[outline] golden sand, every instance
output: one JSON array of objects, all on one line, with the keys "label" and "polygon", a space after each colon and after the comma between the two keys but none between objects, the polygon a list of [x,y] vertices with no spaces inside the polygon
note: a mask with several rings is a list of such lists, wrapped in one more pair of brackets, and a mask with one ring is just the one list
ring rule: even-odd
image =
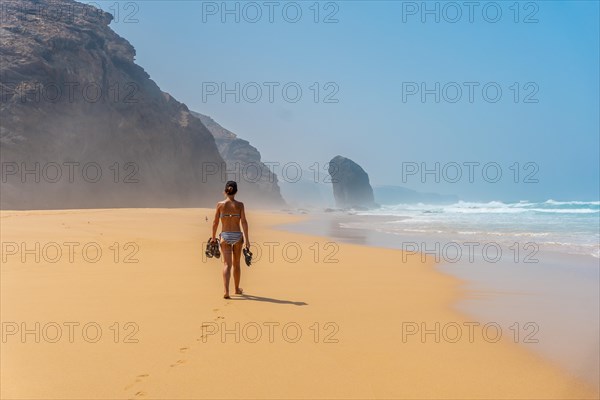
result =
[{"label": "golden sand", "polygon": [[[274,226],[299,220],[301,216],[262,212],[249,212],[250,238],[263,251],[260,258],[250,269],[242,263],[242,285],[247,295],[222,299],[221,261],[203,257],[203,243],[209,236],[213,209],[119,209],[97,210],[1,212],[2,257],[1,278],[1,317],[2,321],[1,396],[9,399],[162,398],[467,398],[572,399],[597,398],[597,392],[516,344],[506,329],[496,343],[494,329],[482,330],[484,321],[469,334],[469,319],[452,309],[455,301],[465,295],[460,281],[437,272],[432,264],[412,255],[403,263],[401,251],[338,243],[326,238],[280,231]],[[422,338],[421,326],[432,331]]]}]

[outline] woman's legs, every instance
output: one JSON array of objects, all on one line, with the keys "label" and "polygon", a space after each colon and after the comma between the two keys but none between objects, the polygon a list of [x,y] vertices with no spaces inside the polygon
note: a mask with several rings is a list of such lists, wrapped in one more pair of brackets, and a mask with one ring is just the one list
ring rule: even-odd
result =
[{"label": "woman's legs", "polygon": [[240,266],[241,256],[243,244],[243,240],[241,240],[234,245],[233,254],[233,270],[235,290],[235,294],[242,294],[243,290],[239,287],[241,276],[241,270]]},{"label": "woman's legs", "polygon": [[243,241],[241,240],[234,245],[232,250],[232,246],[225,241],[221,241],[221,250],[223,257],[224,266],[223,271],[224,293],[224,298],[229,298],[229,286],[231,275],[231,270],[233,266],[233,271],[235,290],[235,294],[242,294],[242,290],[239,286],[241,275],[241,271],[240,264]]},{"label": "woman's legs", "polygon": [[223,256],[223,261],[224,265],[223,272],[224,294],[224,298],[229,298],[229,282],[230,282],[232,263],[233,265],[231,247],[228,243],[223,240],[221,243],[221,252]]}]

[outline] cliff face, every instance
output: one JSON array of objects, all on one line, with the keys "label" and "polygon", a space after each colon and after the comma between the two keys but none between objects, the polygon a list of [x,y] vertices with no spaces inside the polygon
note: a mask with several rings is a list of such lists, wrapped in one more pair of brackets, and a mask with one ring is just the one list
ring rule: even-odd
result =
[{"label": "cliff face", "polygon": [[274,205],[279,206],[285,204],[280,191],[277,176],[270,170],[268,166],[261,162],[261,153],[247,141],[239,138],[232,132],[224,128],[208,116],[192,111],[193,116],[197,116],[213,135],[221,157],[225,160],[228,179],[237,180],[240,191],[244,198],[257,205]]},{"label": "cliff face", "polygon": [[0,153],[2,164],[0,207],[7,209],[174,206],[191,206],[212,205],[221,198],[222,186],[220,169],[223,163],[212,135],[200,121],[191,115],[187,107],[161,91],[144,70],[134,62],[135,49],[108,27],[113,16],[98,9],[68,0],[3,0],[0,27],[1,86],[0,121]]},{"label": "cliff face", "polygon": [[330,161],[328,171],[331,177],[333,188],[333,192],[337,207],[372,207],[376,206],[374,199],[373,190],[370,184],[368,174],[357,164],[353,161],[347,158],[338,155]]}]

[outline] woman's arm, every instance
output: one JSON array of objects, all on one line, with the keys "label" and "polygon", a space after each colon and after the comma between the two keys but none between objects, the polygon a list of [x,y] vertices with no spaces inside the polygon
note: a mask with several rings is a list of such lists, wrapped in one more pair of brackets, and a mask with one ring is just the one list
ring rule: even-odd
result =
[{"label": "woman's arm", "polygon": [[248,224],[245,213],[245,208],[243,203],[241,203],[241,214],[240,212],[241,222],[242,228],[245,239],[245,247],[248,248],[250,247],[250,241],[248,231]]},{"label": "woman's arm", "polygon": [[217,203],[216,210],[212,226],[212,234],[211,239],[212,241],[216,240],[216,233],[219,225],[220,215],[220,209],[221,203]]}]

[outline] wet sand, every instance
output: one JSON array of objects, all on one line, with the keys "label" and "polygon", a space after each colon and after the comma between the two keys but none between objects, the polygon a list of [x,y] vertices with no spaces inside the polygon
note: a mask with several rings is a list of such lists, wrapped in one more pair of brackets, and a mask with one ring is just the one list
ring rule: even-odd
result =
[{"label": "wet sand", "polygon": [[[513,341],[535,352],[554,364],[585,380],[600,392],[600,304],[599,287],[600,277],[599,260],[591,256],[569,255],[546,251],[542,248],[537,252],[522,249],[516,258],[513,250],[504,248],[504,252],[496,263],[493,255],[486,260],[482,255],[481,246],[472,249],[461,245],[461,260],[455,261],[457,252],[443,250],[444,245],[453,241],[461,242],[461,238],[436,237],[415,233],[409,236],[392,234],[357,228],[341,228],[340,224],[378,222],[384,224],[390,221],[389,216],[366,216],[337,213],[322,213],[300,223],[284,227],[297,232],[316,233],[321,232],[330,237],[344,242],[398,249],[412,249],[415,242],[419,249],[432,249],[431,258],[438,256],[437,269],[462,280],[465,295],[454,304],[457,310],[482,322],[496,322],[502,326],[504,335]],[[441,244],[439,251],[434,250],[436,242]],[[392,217],[393,222],[402,218]]]}]

